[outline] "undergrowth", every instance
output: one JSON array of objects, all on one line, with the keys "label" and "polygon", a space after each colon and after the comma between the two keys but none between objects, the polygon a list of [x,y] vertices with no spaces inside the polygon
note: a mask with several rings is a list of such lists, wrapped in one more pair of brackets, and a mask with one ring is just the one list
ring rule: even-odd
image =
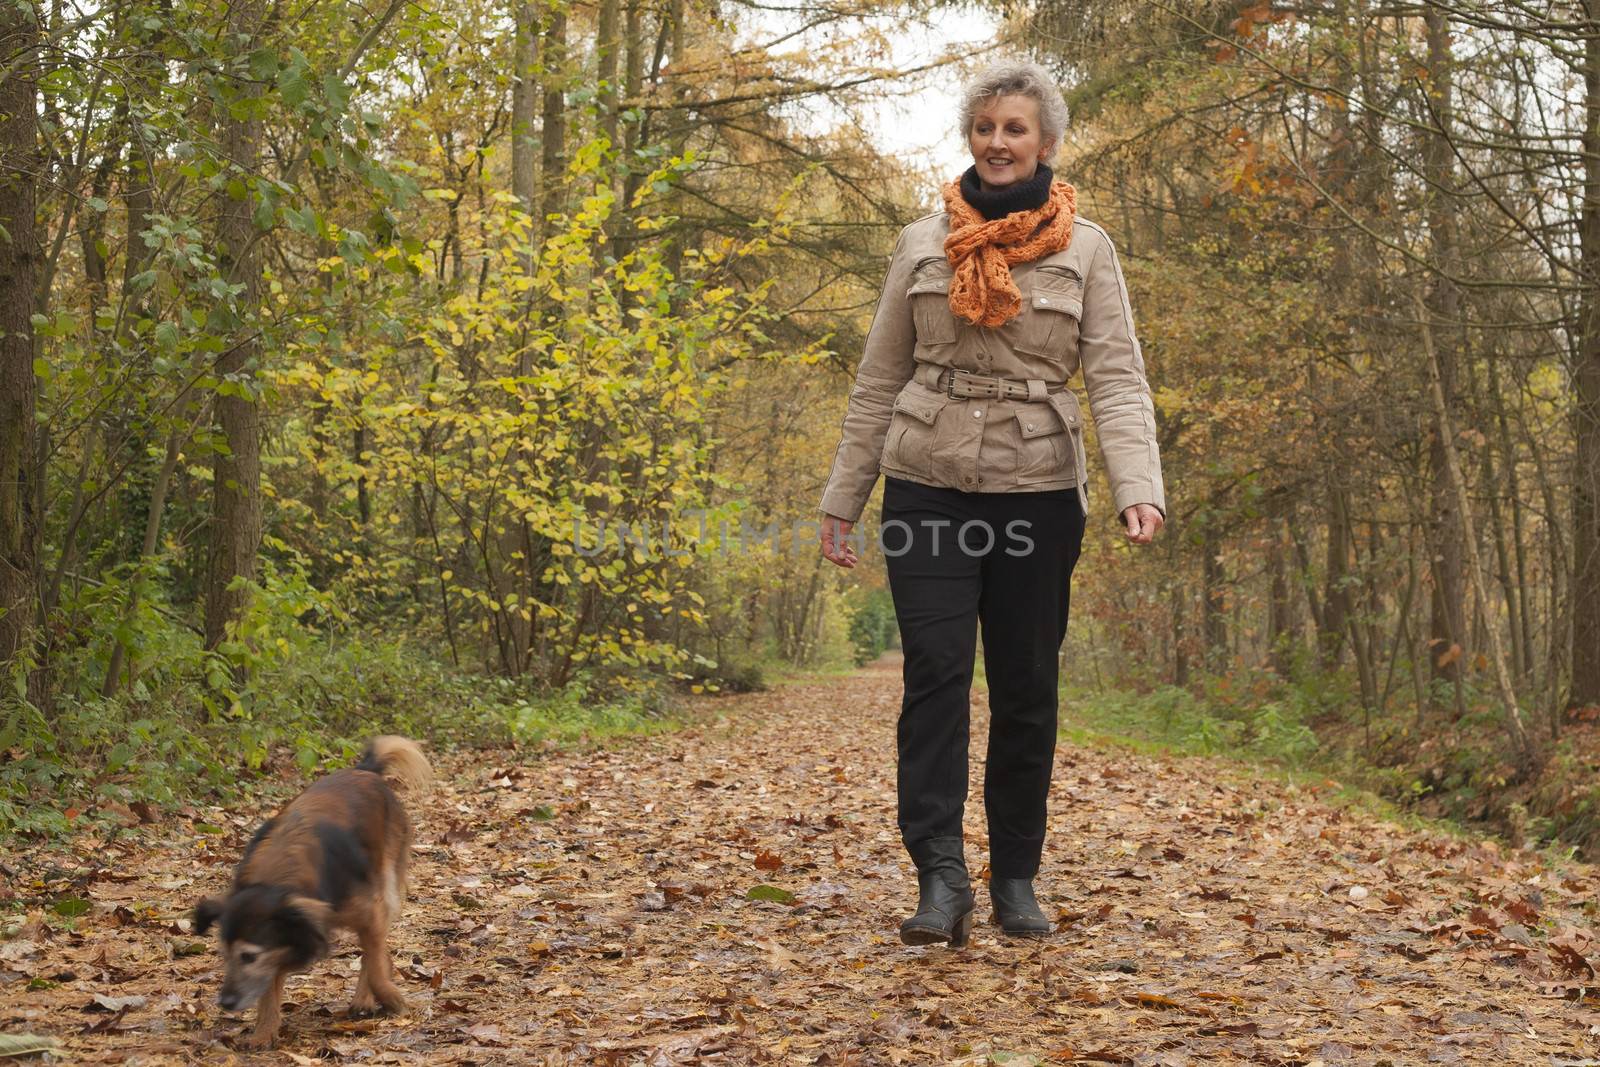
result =
[{"label": "undergrowth", "polygon": [[1512,764],[1501,718],[1490,694],[1465,687],[1466,714],[1398,707],[1383,716],[1362,711],[1351,680],[1336,674],[1306,672],[1297,680],[1283,680],[1268,671],[1239,670],[1201,677],[1190,686],[1149,685],[1126,688],[1066,687],[1061,692],[1061,736],[1078,744],[1123,746],[1142,752],[1231,758],[1278,771],[1290,780],[1337,779],[1346,795],[1365,793],[1382,800],[1387,813],[1476,824],[1504,835],[1514,845],[1546,848],[1558,854],[1593,856],[1600,847],[1600,742],[1589,729],[1569,729],[1554,741],[1546,739],[1541,766],[1534,775],[1520,775]]},{"label": "undergrowth", "polygon": [[82,695],[64,698],[47,714],[15,698],[0,704],[0,836],[66,833],[77,819],[103,805],[170,807],[205,795],[230,797],[272,767],[291,762],[304,774],[352,762],[370,735],[404,733],[433,748],[553,741],[559,743],[665,729],[673,724],[670,694],[660,687],[622,695],[581,675],[563,688],[540,691],[516,680],[455,670],[415,642],[392,639],[383,641],[323,643],[298,648],[239,681],[225,655],[201,657],[201,671],[149,671],[129,690],[108,699]]},{"label": "undergrowth", "polygon": [[[450,665],[443,642],[388,632],[343,610],[337,594],[315,588],[298,556],[277,562],[264,558],[244,615],[217,649],[205,650],[194,624],[150,582],[131,600],[126,586],[73,587],[64,598],[62,636],[51,658],[55,703],[47,709],[28,703],[20,670],[0,696],[0,837],[65,835],[89,819],[182,805],[202,798],[227,799],[268,776],[305,775],[353,762],[368,738],[379,733],[403,733],[434,749],[511,743],[564,745],[673,728],[678,694],[758,690],[791,670],[770,643],[719,663],[698,656],[686,670],[580,668],[559,688]],[[866,615],[848,634],[842,617],[810,670],[848,669],[851,658],[880,652],[887,630],[882,597],[867,600]],[[109,674],[115,674],[112,696],[101,696]]]}]

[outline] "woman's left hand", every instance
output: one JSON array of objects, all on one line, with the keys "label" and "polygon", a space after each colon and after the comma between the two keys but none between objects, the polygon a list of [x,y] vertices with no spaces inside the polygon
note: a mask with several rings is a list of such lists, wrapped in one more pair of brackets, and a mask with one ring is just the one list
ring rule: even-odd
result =
[{"label": "woman's left hand", "polygon": [[1152,505],[1142,503],[1129,506],[1121,514],[1126,528],[1125,533],[1130,542],[1136,544],[1149,544],[1164,524],[1164,520],[1159,510]]}]

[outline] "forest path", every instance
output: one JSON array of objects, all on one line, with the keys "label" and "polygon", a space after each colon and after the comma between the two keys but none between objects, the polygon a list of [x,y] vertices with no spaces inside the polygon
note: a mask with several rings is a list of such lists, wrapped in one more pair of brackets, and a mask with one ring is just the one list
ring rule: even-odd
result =
[{"label": "forest path", "polygon": [[[997,933],[980,887],[980,922],[968,949],[902,947],[895,927],[914,904],[915,881],[894,829],[893,727],[901,692],[897,660],[889,659],[847,676],[701,702],[697,724],[673,733],[609,742],[606,751],[435,755],[439,787],[411,807],[418,830],[410,899],[395,932],[396,961],[412,1011],[402,1018],[345,1019],[356,962],[354,942],[289,985],[280,1049],[248,1056],[230,1047],[244,1025],[216,1008],[218,954],[177,925],[202,893],[218,892],[262,811],[197,810],[92,847],[74,884],[93,907],[67,932],[30,921],[0,949],[0,1031],[55,1034],[80,1063],[781,1064],[1094,1063],[1171,1064],[1562,1064],[1600,1058],[1599,947],[1591,938],[1597,871],[1579,865],[1554,873],[1529,855],[1404,829],[1217,762],[1059,747],[1040,899],[1062,929],[1049,941],[1008,941]],[[987,713],[976,693],[968,855],[976,874],[986,858],[978,780]],[[0,866],[17,898],[53,892],[43,853],[0,853]],[[792,903],[747,898],[758,884],[794,894]]]}]

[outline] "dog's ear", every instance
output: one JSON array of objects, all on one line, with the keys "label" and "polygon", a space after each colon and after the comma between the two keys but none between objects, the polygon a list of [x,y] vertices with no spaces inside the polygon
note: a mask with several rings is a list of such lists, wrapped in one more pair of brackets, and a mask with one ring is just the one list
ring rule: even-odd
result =
[{"label": "dog's ear", "polygon": [[195,907],[193,918],[194,933],[198,935],[204,935],[210,928],[222,915],[224,908],[224,902],[218,897],[207,897],[200,900]]},{"label": "dog's ear", "polygon": [[301,895],[288,897],[273,915],[274,941],[290,949],[290,966],[297,969],[308,966],[328,953],[332,909],[324,901]]}]

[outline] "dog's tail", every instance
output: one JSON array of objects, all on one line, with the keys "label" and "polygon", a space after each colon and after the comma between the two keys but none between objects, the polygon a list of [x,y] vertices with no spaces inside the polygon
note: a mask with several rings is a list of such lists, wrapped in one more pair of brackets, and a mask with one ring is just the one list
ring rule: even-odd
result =
[{"label": "dog's tail", "polygon": [[401,786],[410,791],[425,789],[433,780],[432,768],[418,745],[412,740],[396,735],[379,735],[370,741],[356,768],[378,774],[391,784]]}]

